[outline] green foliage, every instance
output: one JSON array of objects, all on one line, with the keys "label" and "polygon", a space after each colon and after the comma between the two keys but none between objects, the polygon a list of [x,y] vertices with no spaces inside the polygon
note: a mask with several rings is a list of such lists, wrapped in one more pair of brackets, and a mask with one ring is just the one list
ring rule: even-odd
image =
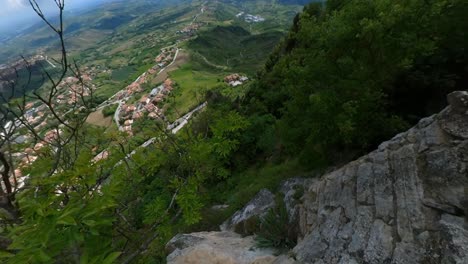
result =
[{"label": "green foliage", "polygon": [[204,101],[202,101],[205,92],[214,88],[218,85],[216,79],[221,77],[223,75],[216,74],[206,71],[206,69],[195,70],[191,63],[186,63],[178,69],[171,72],[169,77],[176,82],[175,88],[171,93],[165,105],[166,111],[166,116],[170,122],[174,122],[178,118],[192,110]]},{"label": "green foliage", "polygon": [[[318,168],[349,159],[373,147],[406,127],[419,117],[439,108],[442,95],[452,89],[459,89],[466,78],[465,39],[462,18],[467,13],[460,0],[402,1],[379,0],[370,2],[347,0],[310,5],[298,16],[288,36],[268,59],[264,69],[258,75],[258,80],[248,85],[232,88],[220,83],[224,73],[213,74],[207,70],[225,70],[224,65],[246,72],[255,72],[282,33],[267,33],[253,34],[238,26],[218,26],[202,33],[187,46],[196,51],[196,64],[187,64],[169,74],[179,84],[168,99],[168,119],[173,120],[206,99],[207,107],[195,115],[188,125],[176,135],[166,132],[164,123],[144,118],[134,122],[134,137],[112,131],[105,135],[102,130],[86,127],[78,132],[79,144],[62,149],[68,154],[58,162],[59,169],[51,177],[44,177],[57,162],[53,147],[44,147],[33,167],[23,172],[31,174],[25,188],[18,197],[23,220],[7,235],[14,240],[10,248],[13,253],[0,256],[5,263],[111,263],[138,253],[140,264],[164,261],[164,245],[175,233],[186,230],[199,230],[214,228],[228,215],[241,207],[262,188],[275,189],[282,180],[298,175],[309,176],[301,165]],[[98,76],[100,84],[97,92],[101,101],[125,85],[116,81],[129,81],[148,68],[152,61],[156,45],[133,53],[121,48],[120,55],[94,63],[119,68],[110,76]],[[296,241],[283,201],[278,198],[277,207],[271,210],[264,219],[254,219],[243,227],[245,233],[258,233],[258,245],[286,249],[293,247]],[[190,18],[190,8],[184,6],[167,12],[156,19],[136,24],[142,30],[154,30],[166,27],[175,20]],[[97,155],[90,150],[109,150],[109,159],[94,163],[90,161]],[[227,203],[231,207],[220,213],[209,211],[206,206],[214,203]],[[236,8],[225,8],[214,14],[223,17],[236,15]],[[103,52],[109,56],[115,47],[107,47],[90,53]],[[293,196],[297,202],[303,195],[304,189],[298,188]],[[123,25],[112,37],[125,38]],[[116,111],[114,106],[103,109],[108,117]],[[121,24],[111,16],[100,21]],[[151,138],[155,141],[145,148],[139,146]],[[252,32],[263,26],[254,24]],[[126,56],[132,57],[132,63],[125,60]]]},{"label": "green foliage", "polygon": [[[247,115],[256,120],[273,120],[263,123],[271,128],[265,130],[276,131],[275,139],[281,150],[289,156],[300,156],[302,164],[312,167],[326,166],[337,161],[347,160],[373,148],[422,117],[439,110],[444,106],[446,92],[456,89],[465,89],[466,73],[466,61],[461,53],[460,43],[467,44],[460,27],[466,7],[461,1],[426,1],[418,0],[402,2],[383,0],[368,2],[351,0],[327,2],[327,9],[317,3],[306,7],[301,15],[297,17],[289,35],[269,58],[264,71],[260,73],[259,80],[250,90],[245,103]],[[275,149],[263,149],[264,153],[272,155]],[[454,30],[449,29],[448,25],[455,25]],[[252,126],[252,131],[258,130]]]},{"label": "green foliage", "polygon": [[280,250],[287,250],[292,248],[296,245],[297,241],[297,237],[295,237],[294,232],[295,227],[290,225],[289,220],[288,213],[285,205],[283,200],[279,195],[276,200],[276,206],[268,211],[268,213],[261,219],[259,227],[256,238],[257,246],[260,247],[265,247],[276,248]]},{"label": "green foliage", "polygon": [[241,208],[263,188],[267,188],[275,191],[279,184],[286,179],[300,175],[308,177],[313,175],[304,174],[303,168],[298,164],[297,160],[291,160],[280,164],[264,164],[252,163],[251,167],[247,169],[242,168],[224,182],[220,182],[215,186],[210,188],[213,194],[212,199],[216,202],[225,202],[232,206],[229,209],[232,213]]},{"label": "green foliage", "polygon": [[45,161],[35,164],[35,177],[31,178],[31,184],[38,187],[26,189],[18,198],[22,211],[22,223],[13,229],[10,235],[14,242],[9,247],[16,252],[13,258],[8,258],[7,263],[49,263],[54,259],[58,258],[67,263],[112,263],[120,254],[113,250],[111,237],[114,219],[113,211],[116,204],[110,188],[104,186],[98,191],[95,185],[97,175],[94,166],[82,166],[90,161],[91,157],[88,153],[82,152],[78,158],[81,165],[46,178],[41,178],[39,173],[49,168],[39,168],[49,163]]},{"label": "green foliage", "polygon": [[112,105],[110,105],[103,108],[102,112],[105,118],[106,117],[113,116],[117,109],[118,105],[116,104]]},{"label": "green foliage", "polygon": [[243,129],[249,124],[242,116],[235,112],[231,111],[226,114],[224,118],[220,118],[215,121],[210,127],[211,131],[213,134],[210,144],[213,150],[213,154],[218,155],[222,158],[228,158],[232,152],[236,150],[239,144],[239,140],[236,138],[239,138]]},{"label": "green foliage", "polygon": [[295,191],[293,195],[294,200],[299,201],[303,196],[305,192],[304,187],[301,185],[296,185],[298,186],[294,186]]}]

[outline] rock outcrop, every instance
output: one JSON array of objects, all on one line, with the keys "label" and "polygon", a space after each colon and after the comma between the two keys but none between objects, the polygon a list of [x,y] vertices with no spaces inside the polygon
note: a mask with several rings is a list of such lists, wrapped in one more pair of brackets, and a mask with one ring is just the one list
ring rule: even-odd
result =
[{"label": "rock outcrop", "polygon": [[273,193],[266,189],[262,189],[251,201],[240,210],[238,211],[221,225],[220,228],[223,231],[235,231],[239,233],[246,234],[251,233],[250,226],[255,224],[258,218],[263,216],[267,213],[269,209],[274,207],[275,203],[275,197]]},{"label": "rock outcrop", "polygon": [[[245,235],[252,235],[257,227],[258,221],[268,213],[268,211],[276,206],[275,194],[266,189],[262,189],[259,193],[241,209],[236,212],[220,226],[220,231],[233,231]],[[299,210],[302,205],[298,202],[304,193],[304,186],[309,186],[315,179],[292,178],[285,181],[280,185],[279,192],[281,195],[289,217],[289,224],[292,226],[298,226],[299,222]],[[301,234],[297,233],[298,237],[301,237]]]},{"label": "rock outcrop", "polygon": [[[372,263],[406,264],[415,263],[468,263],[468,117],[468,92],[456,92],[447,96],[450,106],[438,114],[421,120],[415,127],[380,145],[377,150],[317,179],[302,180],[292,179],[284,183],[280,189],[284,196],[285,205],[290,217],[291,224],[297,224],[299,242],[293,250],[294,260],[284,256],[267,258],[267,263],[321,263],[325,264]],[[174,250],[168,259],[168,263],[232,263],[207,260],[200,262],[181,262],[185,256],[195,256],[194,250],[206,244],[216,244],[216,253],[212,258],[237,255],[241,256],[250,252],[246,247],[232,246],[242,242],[230,242],[231,237],[223,239],[221,233],[212,233],[201,242],[194,243],[181,251]],[[275,205],[265,199],[258,208],[249,208],[249,217],[263,214],[266,209]],[[236,259],[234,263],[259,263],[250,258]],[[227,222],[227,226],[232,226],[237,215],[242,215],[246,210],[242,210]],[[301,189],[299,193],[304,195],[298,200],[298,185]],[[244,242],[251,241],[252,237],[247,237]]]},{"label": "rock outcrop", "polygon": [[243,238],[238,234],[231,232],[200,232],[186,235],[177,235],[166,245],[166,249],[170,254],[167,259],[167,263],[178,264],[195,264],[204,263],[209,264],[213,263],[226,264],[253,263],[260,264],[268,264],[273,263],[276,259],[272,250],[255,248],[255,242],[252,236]]},{"label": "rock outcrop", "polygon": [[307,234],[294,249],[298,261],[306,263],[468,263],[468,228],[466,218],[466,194],[468,183],[468,92],[457,92],[448,96],[451,106],[438,114],[422,120],[413,128],[380,145],[377,150],[325,176],[308,186],[304,196],[303,206],[300,212],[300,231]]}]

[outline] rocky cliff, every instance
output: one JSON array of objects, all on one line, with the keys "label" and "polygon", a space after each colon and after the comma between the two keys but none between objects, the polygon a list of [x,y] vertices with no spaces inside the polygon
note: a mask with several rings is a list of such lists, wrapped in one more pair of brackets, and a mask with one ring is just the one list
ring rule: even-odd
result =
[{"label": "rocky cliff", "polygon": [[[287,181],[281,188],[290,217],[291,225],[297,226],[298,245],[292,250],[290,257],[266,257],[269,253],[253,247],[253,242],[248,250],[258,252],[250,256],[261,256],[261,261],[254,258],[232,259],[231,263],[396,263],[468,263],[467,189],[468,185],[468,92],[455,92],[448,96],[449,106],[439,114],[423,119],[413,128],[380,145],[377,150],[317,179],[302,180],[298,179]],[[172,253],[168,259],[170,263],[219,263],[209,261],[217,255],[229,256],[232,233],[222,232],[217,235],[216,247],[210,247],[209,255],[195,254],[210,244],[210,236],[204,236],[193,243],[181,243],[180,237],[170,242]],[[257,196],[254,200],[262,201],[259,211],[252,202],[221,226],[226,231],[239,230],[238,225],[248,218],[254,211],[260,216],[272,205]],[[305,193],[299,203],[291,198],[292,185],[300,185]],[[191,261],[183,258],[189,254],[197,257]],[[230,256],[238,256],[243,254],[234,253]],[[223,235],[230,239],[222,240]],[[272,196],[264,191],[265,196]]]}]

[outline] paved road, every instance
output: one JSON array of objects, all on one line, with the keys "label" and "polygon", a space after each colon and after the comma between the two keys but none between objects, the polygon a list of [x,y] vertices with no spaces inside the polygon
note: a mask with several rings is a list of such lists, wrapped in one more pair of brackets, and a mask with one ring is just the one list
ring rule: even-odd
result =
[{"label": "paved road", "polygon": [[[195,112],[202,110],[207,105],[207,101],[197,107],[193,110],[182,117],[176,120],[173,124],[169,125],[167,129],[171,131],[174,135],[175,134],[181,130],[184,126],[188,124],[188,122]],[[141,145],[133,150],[133,151],[126,155],[125,159],[127,160],[137,153],[137,150],[141,148],[146,148],[148,147],[156,141],[157,137],[153,137],[146,141]],[[115,164],[114,168],[122,164],[124,160],[121,160]]]},{"label": "paved road", "polygon": [[47,56],[46,57],[45,59],[47,63],[48,62],[53,68],[56,68],[56,66],[49,60]]},{"label": "paved road", "polygon": [[175,134],[185,126],[188,122],[194,113],[199,111],[206,107],[207,103],[208,102],[204,102],[204,103],[200,105],[193,110],[186,114],[182,117],[178,119],[172,124],[168,125],[167,129],[171,131],[174,135]]}]

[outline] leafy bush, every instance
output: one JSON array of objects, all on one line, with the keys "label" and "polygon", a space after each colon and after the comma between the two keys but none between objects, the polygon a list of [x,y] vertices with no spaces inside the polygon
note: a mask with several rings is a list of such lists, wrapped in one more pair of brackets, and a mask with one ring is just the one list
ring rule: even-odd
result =
[{"label": "leafy bush", "polygon": [[281,250],[281,251],[290,249],[294,247],[297,243],[297,234],[294,227],[289,223],[289,218],[287,210],[282,198],[283,197],[277,197],[276,202],[276,206],[268,211],[268,213],[261,219],[259,228],[256,239],[257,245],[259,247],[265,248],[266,247],[275,248]]},{"label": "leafy bush", "polygon": [[113,104],[115,105],[106,106],[103,110],[102,112],[105,117],[108,117],[114,115],[117,109],[118,105],[117,104]]}]

